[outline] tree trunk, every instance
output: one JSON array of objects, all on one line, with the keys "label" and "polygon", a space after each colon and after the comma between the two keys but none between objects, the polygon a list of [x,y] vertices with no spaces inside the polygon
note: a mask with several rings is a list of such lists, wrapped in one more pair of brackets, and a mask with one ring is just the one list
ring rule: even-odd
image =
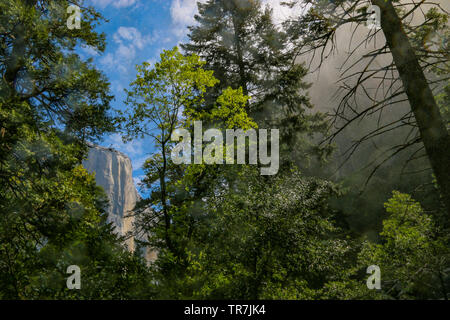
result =
[{"label": "tree trunk", "polygon": [[[241,42],[242,28],[240,24],[233,12],[232,22],[233,20],[234,38],[234,43],[236,48],[237,58],[237,62],[239,70],[240,84],[243,90],[243,94],[248,97],[249,91],[248,89],[246,72],[245,70],[244,55]],[[250,104],[247,100],[246,106],[248,112],[249,110]]]},{"label": "tree trunk", "polygon": [[163,167],[160,176],[161,198],[162,205],[165,225],[165,238],[166,244],[168,248],[172,253],[174,250],[169,232],[171,221],[168,211],[167,204],[167,199],[166,180],[165,182],[166,176],[167,166],[166,151],[166,147],[164,142],[162,146]]},{"label": "tree trunk", "polygon": [[381,10],[381,27],[393,57],[394,62],[401,78],[405,90],[412,110],[414,114],[426,152],[437,180],[443,199],[449,213],[450,211],[450,138],[436,102],[415,53],[403,28],[402,22],[390,1],[380,0],[371,0],[372,4],[378,6]]}]

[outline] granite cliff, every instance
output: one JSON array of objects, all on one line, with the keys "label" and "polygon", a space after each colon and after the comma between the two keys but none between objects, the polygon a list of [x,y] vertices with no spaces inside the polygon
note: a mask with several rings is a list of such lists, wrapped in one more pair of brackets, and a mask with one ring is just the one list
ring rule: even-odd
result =
[{"label": "granite cliff", "polygon": [[[124,235],[133,229],[134,217],[125,217],[130,211],[134,209],[135,205],[139,198],[139,195],[134,184],[132,173],[133,171],[131,161],[128,156],[116,150],[94,145],[90,145],[90,151],[87,159],[83,163],[84,167],[90,172],[95,172],[97,184],[103,188],[110,202],[108,209],[108,222],[112,222],[115,227],[119,235]],[[134,239],[131,238],[126,241],[129,250],[134,251]]]}]

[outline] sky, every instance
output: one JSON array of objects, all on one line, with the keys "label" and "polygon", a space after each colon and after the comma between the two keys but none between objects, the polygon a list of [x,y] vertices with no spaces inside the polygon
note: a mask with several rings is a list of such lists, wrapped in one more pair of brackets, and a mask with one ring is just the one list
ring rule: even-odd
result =
[{"label": "sky", "polygon": [[[194,16],[197,12],[196,0],[87,0],[88,4],[93,5],[109,22],[104,23],[96,29],[106,34],[107,46],[105,52],[101,54],[89,47],[81,48],[80,54],[85,58],[93,58],[95,64],[108,78],[111,84],[111,91],[115,98],[112,104],[113,108],[123,110],[125,96],[124,91],[134,79],[136,75],[135,66],[146,61],[152,64],[159,60],[159,55],[163,50],[171,48],[187,40],[187,26],[194,24]],[[133,169],[133,177],[136,185],[143,176],[142,165],[155,149],[151,141],[137,140],[123,144],[120,134],[114,134],[105,138],[100,144],[106,147],[111,147],[122,152],[131,158]],[[274,9],[274,20],[279,23],[290,15],[289,9],[281,6],[281,2],[286,0],[262,0],[265,4],[269,3]]]}]

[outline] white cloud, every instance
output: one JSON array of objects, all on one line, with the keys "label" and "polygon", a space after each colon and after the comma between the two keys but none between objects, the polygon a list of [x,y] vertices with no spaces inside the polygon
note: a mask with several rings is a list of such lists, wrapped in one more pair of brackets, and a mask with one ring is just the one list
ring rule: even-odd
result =
[{"label": "white cloud", "polygon": [[98,56],[99,54],[99,52],[93,47],[86,45],[82,45],[81,48],[81,50],[85,53],[90,56]]},{"label": "white cloud", "polygon": [[123,44],[124,42],[128,42],[139,49],[141,49],[148,43],[156,39],[151,39],[154,37],[146,36],[148,37],[143,37],[140,31],[133,27],[125,27],[121,26],[114,35],[113,38],[115,42],[119,44]]},{"label": "white cloud", "polygon": [[[173,0],[170,9],[173,27],[172,31],[175,36],[179,39],[183,38],[188,33],[187,26],[195,24],[194,16],[198,13],[197,6],[197,2],[206,2],[206,0]],[[280,25],[284,21],[293,16],[297,15],[300,11],[300,6],[299,4],[291,8],[282,5],[282,2],[286,2],[286,0],[262,0],[263,6],[268,5],[273,9],[273,17],[276,25]]]},{"label": "white cloud", "polygon": [[122,92],[124,91],[124,87],[123,84],[119,81],[116,80],[111,82],[111,86],[112,90],[114,90],[116,92]]},{"label": "white cloud", "polygon": [[114,58],[112,54],[110,53],[108,53],[100,59],[100,63],[104,65],[109,68],[113,67],[114,63]]},{"label": "white cloud", "polygon": [[148,59],[146,62],[150,64],[150,67],[154,67],[157,61],[157,58],[155,57]]},{"label": "white cloud", "polygon": [[118,8],[123,7],[127,7],[132,5],[137,1],[135,0],[115,0],[113,6],[114,6]]},{"label": "white cloud", "polygon": [[298,15],[301,11],[301,7],[300,2],[292,8],[287,7],[282,5],[281,3],[287,1],[285,0],[262,0],[263,5],[269,5],[273,10],[273,17],[275,25],[279,25],[283,22],[294,16]]},{"label": "white cloud", "polygon": [[134,58],[136,54],[136,51],[134,47],[132,46],[130,46],[120,45],[116,52],[116,58],[120,61],[131,62]]},{"label": "white cloud", "polygon": [[136,3],[139,0],[91,0],[91,2],[95,5],[100,6],[98,7],[104,8],[109,5],[112,4],[114,7],[119,8],[128,7]]},{"label": "white cloud", "polygon": [[116,50],[113,54],[109,53],[100,60],[101,64],[108,68],[117,68],[122,74],[134,69],[128,66],[133,63],[137,53],[137,50],[141,50],[158,39],[160,35],[156,32],[154,32],[150,35],[145,36],[141,34],[141,32],[135,28],[120,26],[113,36],[113,40],[118,46]]},{"label": "white cloud", "polygon": [[205,2],[205,0],[200,1],[198,0],[173,0],[171,6],[170,11],[173,25],[172,32],[175,36],[179,39],[183,38],[187,33],[187,26],[191,25],[195,23],[194,15],[198,13],[197,6],[197,2]]},{"label": "white cloud", "polygon": [[110,136],[109,136],[107,142],[111,143],[111,147],[120,151],[132,158],[140,157],[144,153],[143,146],[143,142],[139,140],[134,140],[130,142],[126,143],[124,143],[122,139],[122,135],[118,134],[114,134]]},{"label": "white cloud", "polygon": [[184,26],[191,25],[194,21],[194,16],[197,12],[197,0],[173,0],[170,10],[172,19],[172,21],[175,25]]}]

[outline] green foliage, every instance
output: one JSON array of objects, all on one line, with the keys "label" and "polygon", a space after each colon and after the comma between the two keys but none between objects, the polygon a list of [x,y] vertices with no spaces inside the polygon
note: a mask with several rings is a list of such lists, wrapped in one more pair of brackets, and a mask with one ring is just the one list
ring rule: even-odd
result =
[{"label": "green foliage", "polygon": [[[154,67],[147,63],[137,66],[137,77],[130,85],[125,103],[130,108],[115,119],[109,114],[111,97],[107,80],[89,61],[84,61],[75,53],[78,46],[90,46],[102,52],[105,46],[104,35],[93,30],[103,19],[93,8],[82,6],[83,1],[46,0],[8,0],[0,3],[0,299],[400,299],[447,299],[450,286],[448,230],[438,220],[440,208],[425,209],[409,195],[395,191],[385,205],[387,213],[378,242],[361,241],[347,231],[341,213],[333,211],[329,204],[330,199],[342,200],[340,191],[333,183],[304,175],[293,164],[311,151],[323,156],[330,152],[310,141],[327,126],[322,114],[309,114],[311,106],[306,91],[310,86],[303,80],[307,72],[303,65],[295,64],[296,29],[290,29],[289,34],[273,25],[270,9],[263,9],[260,1],[240,0],[209,1],[199,4],[198,25],[190,28],[190,43],[183,45],[186,55],[175,48],[163,52]],[[127,251],[107,220],[105,195],[81,164],[87,153],[87,142],[113,131],[115,122],[120,124],[126,140],[150,136],[158,149],[145,163],[143,185],[151,191],[150,197],[141,201],[135,209],[137,231],[146,235],[135,242],[159,252],[156,261],[148,266],[138,254]],[[278,128],[282,131],[281,154],[284,166],[277,176],[261,177],[258,166],[176,165],[168,158],[173,146],[171,135],[177,128],[192,131],[192,124],[201,119],[205,128],[231,129]],[[314,10],[330,3],[322,1],[305,1],[316,6],[303,17],[303,39],[333,31],[335,20],[318,21]],[[447,17],[431,9],[426,15],[430,23],[413,31],[412,41],[416,48],[433,32],[446,32]],[[367,290],[365,269],[370,265],[381,266],[382,291]],[[80,29],[69,30],[66,25],[68,3],[81,5],[83,17]],[[66,269],[70,264],[81,267],[81,290],[68,290]],[[448,84],[436,98],[444,116],[448,119]],[[431,71],[438,76],[446,75],[448,64],[438,62]],[[427,51],[424,62],[433,57],[433,51]]]},{"label": "green foliage", "polygon": [[243,88],[233,89],[228,86],[218,98],[212,109],[199,112],[193,111],[187,114],[190,123],[197,120],[202,121],[212,126],[213,124],[217,125],[217,128],[226,128],[228,129],[239,128],[245,131],[253,128],[257,128],[257,124],[248,116],[246,109],[247,103],[250,97],[243,95]]},{"label": "green foliage", "polygon": [[286,33],[274,24],[270,7],[264,8],[261,1],[239,0],[211,0],[198,4],[199,13],[195,18],[198,24],[190,27],[189,42],[182,45],[187,54],[196,54],[206,61],[205,69],[214,71],[214,75],[221,82],[206,95],[207,107],[211,108],[223,92],[230,87],[234,89],[242,88],[244,96],[250,96],[245,109],[260,128],[278,128],[280,132],[281,166],[289,167],[293,163],[300,167],[304,166],[310,156],[326,157],[332,150],[331,146],[320,147],[311,142],[312,137],[322,135],[327,127],[324,115],[316,111],[311,112],[312,106],[306,91],[311,86],[303,80],[307,72],[303,64],[295,63],[297,55],[294,44]]},{"label": "green foliage", "polygon": [[288,174],[269,179],[259,176],[258,171],[247,166],[238,172],[242,178],[233,185],[223,189],[211,191],[208,201],[204,202],[203,209],[207,216],[201,218],[208,227],[195,236],[200,242],[195,242],[189,247],[188,256],[189,264],[187,282],[182,284],[192,288],[194,298],[211,299],[313,299],[320,297],[320,290],[327,282],[342,278],[345,274],[350,249],[347,242],[339,238],[339,230],[334,226],[332,213],[327,206],[327,198],[333,194],[332,184],[314,179],[304,178],[298,171],[293,170]]},{"label": "green foliage", "polygon": [[[309,87],[301,81],[305,73],[301,66],[292,68],[292,56],[282,56],[282,46],[277,47],[275,40],[285,37],[271,25],[270,12],[263,13],[258,4],[236,9],[231,2],[199,4],[203,19],[211,19],[205,12],[215,12],[223,29],[219,33],[227,33],[227,20],[242,23],[237,42],[246,46],[254,42],[245,42],[254,35],[245,34],[257,24],[266,36],[253,48],[244,47],[246,58],[250,52],[253,60],[243,62],[256,67],[245,70],[245,75],[236,71],[235,62],[239,53],[225,44],[211,44],[217,40],[206,33],[206,22],[193,32],[193,44],[186,45],[188,56],[182,57],[177,50],[163,53],[153,69],[146,65],[138,68],[139,74],[128,94],[128,101],[134,109],[128,117],[125,127],[129,136],[137,137],[147,135],[153,137],[159,151],[145,163],[146,178],[142,181],[152,192],[150,198],[141,202],[136,211],[140,227],[148,232],[148,240],[144,245],[158,249],[158,258],[152,266],[159,298],[181,299],[185,298],[302,299],[323,297],[322,286],[346,279],[349,273],[346,269],[350,265],[352,250],[340,236],[340,230],[334,226],[332,214],[326,205],[327,198],[333,194],[333,184],[303,177],[295,170],[288,170],[285,175],[271,179],[261,177],[256,167],[242,165],[230,167],[197,165],[176,166],[166,159],[170,149],[169,136],[174,129],[181,127],[190,128],[194,120],[203,120],[203,126],[224,129],[249,129],[277,122],[280,128],[293,137],[302,132],[311,133],[319,127],[320,115],[308,118],[301,107],[310,103],[298,91]],[[179,70],[181,75],[189,63],[198,69],[213,70],[220,82],[215,81],[205,90],[192,90],[182,86],[191,98],[187,99],[172,89],[181,85],[171,79],[182,79],[182,83],[195,89],[200,85],[189,78],[195,74],[171,76]],[[276,107],[270,111],[274,117],[268,123],[259,116],[265,114],[264,107],[277,105],[292,117],[278,116]],[[267,63],[275,63],[279,74],[257,78],[256,74],[266,72]],[[195,45],[204,46],[200,37],[208,37],[209,43],[201,51]],[[190,56],[191,52],[200,52],[206,63],[200,63],[198,55]],[[277,50],[279,56],[259,56],[267,50],[272,54]],[[230,55],[230,59],[219,62],[222,54]],[[260,118],[253,120],[249,114],[254,114]],[[299,125],[286,125],[291,120]],[[250,97],[249,92],[255,93],[255,97]]]},{"label": "green foliage", "polygon": [[450,262],[449,239],[447,234],[442,234],[441,230],[436,226],[431,216],[425,213],[419,203],[415,202],[409,195],[394,191],[393,197],[384,205],[389,216],[383,223],[383,229],[381,233],[381,244],[366,242],[359,256],[359,262],[363,265],[377,265],[381,268],[382,284],[382,291],[386,296],[398,299],[437,299],[448,298],[448,287],[450,280],[449,274]]},{"label": "green foliage", "polygon": [[[145,267],[121,246],[121,241],[113,233],[111,226],[106,223],[106,214],[104,208],[106,201],[102,190],[96,186],[94,176],[89,174],[80,166],[74,154],[80,147],[76,143],[64,144],[53,134],[50,139],[42,140],[21,141],[15,151],[20,157],[15,166],[7,167],[8,171],[13,173],[5,183],[1,190],[3,196],[0,204],[3,212],[0,222],[0,248],[1,264],[0,290],[2,298],[15,299],[67,299],[74,298],[81,299],[116,298],[133,297],[137,290],[132,288],[140,285],[146,274]],[[82,291],[71,291],[66,288],[66,268],[70,265],[79,265],[82,271]]]},{"label": "green foliage", "polygon": [[[131,83],[131,90],[127,91],[128,97],[125,103],[133,108],[123,120],[127,122],[125,128],[130,138],[149,135],[155,138],[157,145],[167,145],[174,130],[182,125],[181,113],[189,114],[195,106],[203,103],[206,89],[215,85],[219,81],[213,77],[213,72],[203,70],[204,63],[197,55],[184,56],[180,53],[177,47],[170,50],[165,50],[161,55],[161,61],[155,64],[153,68],[146,62],[137,67],[138,74],[136,80]],[[155,129],[157,134],[151,134]]]},{"label": "green foliage", "polygon": [[[201,67],[205,64],[197,55],[183,56],[176,47],[171,50],[164,51],[161,55],[161,59],[152,69],[148,63],[136,67],[138,71],[137,79],[131,83],[131,90],[127,91],[128,95],[126,102],[132,108],[123,119],[128,139],[147,136],[152,137],[158,151],[144,163],[146,178],[142,181],[147,187],[152,189],[152,196],[147,204],[151,206],[151,212],[145,207],[137,210],[139,219],[146,230],[155,225],[163,225],[161,232],[165,239],[165,243],[173,252],[175,248],[172,244],[176,237],[172,237],[169,230],[173,226],[176,213],[180,210],[172,199],[179,188],[179,183],[184,171],[183,166],[175,166],[168,158],[174,144],[171,140],[171,136],[174,131],[181,128],[189,129],[195,120],[203,120],[209,123],[224,122],[226,127],[237,127],[249,128],[257,126],[248,116],[245,110],[245,104],[248,99],[243,93],[242,89],[226,89],[218,99],[213,108],[208,111],[201,111],[201,107],[205,102],[205,96],[207,89],[215,86],[218,82],[211,71],[206,71]],[[157,230],[152,230],[158,236],[162,234]],[[158,219],[161,214],[165,219]],[[153,222],[148,226],[148,220]]]},{"label": "green foliage", "polygon": [[[0,299],[69,299],[132,298],[139,292],[139,296],[146,296],[140,289],[140,283],[147,275],[145,264],[125,249],[106,221],[105,197],[93,178],[80,164],[88,152],[85,141],[98,138],[105,133],[115,130],[109,113],[110,105],[109,84],[103,75],[93,67],[91,61],[84,61],[74,52],[79,45],[93,46],[100,51],[104,50],[104,35],[94,32],[95,25],[102,17],[91,8],[84,8],[81,1],[51,1],[9,0],[0,2],[0,212]],[[82,6],[83,19],[81,29],[68,30],[66,23],[67,16],[66,9],[70,3]],[[78,265],[81,269],[83,290],[71,291],[66,288],[66,268],[71,265]]]}]

